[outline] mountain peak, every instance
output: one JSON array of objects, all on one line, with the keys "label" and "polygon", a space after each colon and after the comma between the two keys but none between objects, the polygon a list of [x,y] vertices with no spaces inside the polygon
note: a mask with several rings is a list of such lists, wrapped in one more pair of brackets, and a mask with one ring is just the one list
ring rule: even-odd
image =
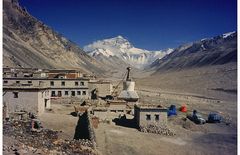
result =
[{"label": "mountain peak", "polygon": [[[94,57],[99,60],[104,60],[105,62],[107,58],[110,61],[111,57],[117,58],[121,61],[133,66],[137,68],[142,68],[150,64],[154,61],[159,58],[161,58],[172,51],[172,49],[168,49],[165,51],[149,51],[144,49],[136,48],[126,39],[120,35],[118,36],[113,38],[101,40],[92,43],[84,47],[84,49],[89,55]],[[115,58],[113,62],[117,62]]]},{"label": "mountain peak", "polygon": [[121,46],[123,44],[130,45],[128,46],[132,47],[131,43],[126,39],[122,36],[120,35],[116,36],[118,37],[109,38],[111,39],[107,39],[101,40],[107,42],[108,42],[112,44],[115,44],[116,46],[120,45]]},{"label": "mountain peak", "polygon": [[232,32],[225,33],[221,36],[224,38],[228,38],[227,37],[231,36],[236,33],[236,31],[232,31]]},{"label": "mountain peak", "polygon": [[119,35],[116,37],[115,38],[121,39],[125,39],[123,36]]}]

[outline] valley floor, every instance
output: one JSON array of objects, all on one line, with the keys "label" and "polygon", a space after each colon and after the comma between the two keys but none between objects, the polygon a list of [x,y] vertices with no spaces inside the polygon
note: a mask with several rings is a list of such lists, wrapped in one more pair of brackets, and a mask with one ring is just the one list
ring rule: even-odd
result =
[{"label": "valley floor", "polygon": [[148,154],[153,155],[162,154],[169,155],[176,154],[180,155],[191,154],[222,154],[226,155],[233,154],[237,154],[237,68],[236,64],[226,64],[228,65],[223,65],[199,68],[170,72],[159,72],[149,77],[150,73],[138,72],[133,75],[133,78],[136,83],[136,89],[140,97],[140,103],[159,104],[169,107],[172,103],[179,107],[182,105],[186,105],[190,114],[195,108],[206,120],[209,113],[214,112],[219,113],[227,121],[232,123],[226,126],[226,122],[218,124],[214,124],[196,125],[192,123],[188,126],[182,122],[182,118],[186,117],[186,114],[179,112],[178,116],[174,118],[169,118],[168,126],[176,132],[176,136],[172,137],[167,137],[159,135],[142,133],[134,129],[115,125],[101,124],[96,131],[97,139],[99,150],[105,154]]},{"label": "valley floor", "polygon": [[[202,68],[198,70],[193,70],[160,74],[156,76],[152,76],[139,79],[133,78],[136,82],[136,89],[140,97],[140,103],[159,104],[168,107],[173,103],[178,107],[185,104],[190,114],[195,108],[206,120],[209,112],[217,112],[225,118],[224,122],[216,124],[211,124],[197,125],[188,120],[185,123],[182,119],[186,117],[186,113],[178,112],[178,116],[167,119],[169,128],[175,131],[176,135],[172,137],[169,137],[155,134],[143,133],[134,128],[116,125],[113,121],[109,124],[104,123],[100,123],[98,127],[95,131],[97,142],[97,149],[104,155],[127,155],[131,154],[144,155],[157,155],[161,154],[168,155],[183,155],[187,154],[206,155],[233,155],[237,154],[237,90],[236,68],[230,67],[224,69],[220,66],[212,68]],[[60,137],[64,139],[73,139],[78,119],[70,114],[74,111],[74,105],[64,104],[52,104],[52,111],[44,114],[39,118],[45,128],[61,131]],[[127,115],[128,119],[133,116]],[[225,124],[230,122],[230,125]]]},{"label": "valley floor", "polygon": [[106,155],[114,154],[119,155],[126,154],[135,154],[146,155],[144,154],[155,155],[161,154],[170,155],[175,154],[179,155],[192,154],[202,155],[209,154],[213,155],[218,154],[228,155],[237,153],[237,133],[236,102],[217,101],[212,99],[208,99],[180,94],[168,93],[160,95],[161,97],[157,94],[142,91],[140,94],[143,103],[161,103],[162,105],[169,106],[174,103],[178,107],[183,104],[187,105],[189,113],[194,109],[197,109],[205,119],[210,112],[217,112],[226,118],[230,118],[231,124],[227,125],[224,123],[214,124],[196,125],[190,121],[186,124],[181,119],[187,117],[185,113],[178,112],[178,116],[176,117],[169,118],[168,127],[175,131],[176,135],[172,137],[168,137],[159,135],[139,132],[137,129],[114,125],[114,123],[110,124],[100,124],[99,128],[96,131],[97,142],[99,151]]},{"label": "valley floor", "polygon": [[[116,154],[115,155],[133,154],[146,155],[144,154],[153,155],[163,154],[168,155],[176,154],[178,155],[193,154],[202,155],[209,154],[214,155],[216,154],[229,155],[237,153],[237,120],[236,115],[237,111],[236,107],[237,103],[230,101],[221,101],[213,99],[192,96],[188,94],[179,94],[167,92],[160,94],[143,90],[139,92],[141,98],[140,102],[151,103],[160,103],[163,105],[168,106],[172,104],[179,106],[186,103],[189,112],[196,108],[206,119],[209,112],[217,112],[226,118],[228,118],[231,123],[229,126],[224,123],[214,124],[196,125],[188,120],[186,125],[182,120],[182,118],[186,117],[186,113],[179,112],[177,117],[168,118],[168,127],[175,131],[176,135],[172,137],[169,137],[155,134],[143,133],[134,128],[129,127],[119,126],[112,122],[110,124],[100,123],[98,127],[95,131],[97,142],[97,150],[104,155]],[[59,135],[64,139],[72,139],[74,135],[77,122],[77,117],[70,116],[70,113],[74,110],[73,105],[69,105],[53,104],[53,112],[47,113],[40,117],[44,127],[63,132]],[[133,116],[127,115],[129,119]]]}]

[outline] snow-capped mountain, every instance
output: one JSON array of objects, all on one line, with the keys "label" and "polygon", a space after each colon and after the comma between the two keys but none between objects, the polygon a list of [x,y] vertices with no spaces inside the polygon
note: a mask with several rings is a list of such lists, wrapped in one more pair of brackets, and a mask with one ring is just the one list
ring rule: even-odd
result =
[{"label": "snow-capped mountain", "polygon": [[112,61],[117,63],[117,58],[119,59],[118,61],[120,61],[126,64],[128,64],[137,68],[143,68],[149,65],[157,59],[164,57],[167,54],[172,53],[173,49],[162,50],[158,51],[150,51],[134,47],[129,41],[121,36],[117,36],[117,37],[97,41],[84,47],[84,50],[91,56],[92,56],[98,60],[103,61],[106,63],[106,61]]},{"label": "snow-capped mountain", "polygon": [[214,65],[221,65],[229,63],[236,63],[237,61],[237,33],[235,32],[230,32],[215,37],[202,39],[199,41],[197,41],[183,45],[180,46],[173,51],[173,52],[159,60],[154,61],[149,67],[153,69],[158,71],[171,70],[178,70],[192,68],[207,66]]}]

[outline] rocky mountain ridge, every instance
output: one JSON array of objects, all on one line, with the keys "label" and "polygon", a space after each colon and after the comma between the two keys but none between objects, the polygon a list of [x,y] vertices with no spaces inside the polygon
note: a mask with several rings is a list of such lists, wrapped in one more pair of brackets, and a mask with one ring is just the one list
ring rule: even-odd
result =
[{"label": "rocky mountain ridge", "polygon": [[74,43],[69,40],[29,14],[26,9],[20,6],[17,0],[4,0],[3,5],[3,67],[24,67],[47,68],[70,69],[78,69],[84,71],[84,72],[102,74],[105,70],[104,65],[100,63],[87,54],[80,48]]},{"label": "rocky mountain ridge", "polygon": [[236,63],[237,61],[237,33],[235,32],[230,32],[212,38],[208,38],[202,39],[198,41],[182,45],[177,48],[171,53],[162,58],[155,61],[150,65],[148,69],[159,71],[178,70],[207,66],[216,65],[221,65],[229,63]]}]

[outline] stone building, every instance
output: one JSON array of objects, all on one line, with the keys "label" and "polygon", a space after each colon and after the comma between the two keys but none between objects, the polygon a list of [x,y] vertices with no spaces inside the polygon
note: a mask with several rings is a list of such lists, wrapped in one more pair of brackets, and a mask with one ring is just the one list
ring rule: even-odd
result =
[{"label": "stone building", "polygon": [[78,78],[83,77],[83,75],[80,71],[74,70],[64,70],[57,69],[53,70],[48,70],[48,78],[59,78],[70,79],[74,79]]},{"label": "stone building", "polygon": [[87,84],[89,84],[89,91],[93,97],[95,93],[96,95],[96,97],[106,97],[107,95],[111,95],[113,91],[113,86],[111,82],[107,81],[91,81]]},{"label": "stone building", "polygon": [[12,77],[8,78],[3,78],[3,87],[8,86],[17,85],[39,87],[48,87],[49,89],[51,98],[68,97],[73,97],[86,99],[89,98],[88,85],[88,83],[89,79],[83,78],[70,79],[58,78],[48,78],[20,77]]},{"label": "stone building", "polygon": [[112,100],[108,101],[106,106],[108,107],[108,111],[117,113],[121,114],[122,112],[122,114],[126,113],[127,102],[123,100]]},{"label": "stone building", "polygon": [[3,76],[4,78],[17,77],[36,77],[34,78],[41,77],[47,77],[48,75],[48,70],[44,69],[32,68],[3,68]]},{"label": "stone building", "polygon": [[31,112],[40,115],[47,109],[50,109],[51,105],[49,104],[51,103],[50,100],[49,92],[48,88],[44,87],[21,86],[5,86],[3,89],[3,100],[4,106],[6,106],[8,110],[7,111],[9,115],[13,114],[17,112],[25,111],[26,112]]},{"label": "stone building", "polygon": [[142,126],[155,125],[159,125],[166,124],[167,122],[167,109],[162,107],[162,106],[144,105],[135,105],[134,108],[134,118],[137,124],[138,127]]},{"label": "stone building", "polygon": [[121,116],[125,114],[126,114],[127,106],[127,102],[123,100],[111,100],[107,101],[106,105],[102,106],[99,106],[92,108],[93,115],[98,118],[100,118],[98,119],[102,121],[105,120],[112,120],[116,118],[120,118],[118,117]]}]

